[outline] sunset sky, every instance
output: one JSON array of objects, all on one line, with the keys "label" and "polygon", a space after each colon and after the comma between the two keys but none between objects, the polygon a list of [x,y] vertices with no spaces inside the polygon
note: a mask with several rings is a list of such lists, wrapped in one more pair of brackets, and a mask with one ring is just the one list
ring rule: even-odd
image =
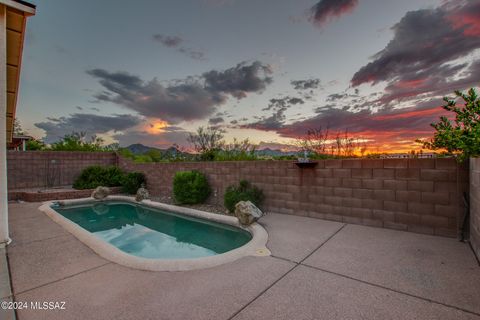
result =
[{"label": "sunset sky", "polygon": [[167,148],[174,143],[187,146],[186,136],[200,126],[215,125],[225,130],[227,140],[248,138],[264,147],[280,147],[293,143],[292,139],[305,134],[308,129],[327,128],[332,132],[348,130],[351,135],[367,141],[371,152],[386,151],[408,151],[415,147],[414,139],[432,136],[429,124],[443,114],[441,96],[480,85],[480,0],[313,0],[199,0],[121,1],[35,0],[37,15],[28,20],[17,117],[29,133],[50,143],[73,131],[85,131],[124,146],[135,143]]}]

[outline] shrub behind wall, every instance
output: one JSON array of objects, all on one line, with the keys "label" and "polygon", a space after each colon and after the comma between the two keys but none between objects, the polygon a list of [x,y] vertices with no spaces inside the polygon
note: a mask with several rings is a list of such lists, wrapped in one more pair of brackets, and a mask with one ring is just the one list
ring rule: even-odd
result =
[{"label": "shrub behind wall", "polygon": [[93,189],[99,186],[114,187],[122,187],[122,192],[129,194],[135,194],[140,186],[146,182],[144,173],[134,172],[127,173],[115,166],[91,166],[84,169],[81,173],[75,180],[73,184],[73,188],[81,190],[86,189]]},{"label": "shrub behind wall", "polygon": [[238,186],[234,185],[229,186],[226,190],[224,196],[224,204],[227,209],[231,212],[235,212],[235,206],[238,202],[243,201],[250,201],[258,207],[263,203],[264,197],[262,190],[252,185],[246,180],[241,180]]},{"label": "shrub behind wall", "polygon": [[192,171],[184,171],[176,172],[173,181],[173,191],[174,199],[177,203],[182,204],[193,204],[202,203],[206,201],[211,192],[211,189],[208,183],[207,179],[204,174],[198,171],[194,170]]},{"label": "shrub behind wall", "polygon": [[73,184],[73,188],[78,189],[92,189],[101,186],[113,187],[122,185],[124,177],[123,171],[117,167],[113,166],[91,166],[84,169],[81,173],[75,180]]},{"label": "shrub behind wall", "polygon": [[122,186],[122,190],[124,193],[131,194],[136,194],[137,190],[146,182],[145,176],[143,173],[137,172],[130,172],[125,175],[123,181]]}]

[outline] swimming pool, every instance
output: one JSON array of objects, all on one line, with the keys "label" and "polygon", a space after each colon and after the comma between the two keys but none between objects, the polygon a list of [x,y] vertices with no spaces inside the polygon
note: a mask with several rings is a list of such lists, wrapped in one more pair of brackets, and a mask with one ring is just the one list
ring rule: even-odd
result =
[{"label": "swimming pool", "polygon": [[163,204],[147,200],[137,203],[132,197],[110,196],[104,201],[89,199],[72,200],[60,202],[46,202],[40,209],[103,257],[120,264],[139,269],[159,271],[166,270],[170,271],[187,270],[209,267],[232,261],[247,255],[268,255],[269,251],[266,247],[267,233],[258,223],[243,229],[234,217],[218,215],[192,209]]}]

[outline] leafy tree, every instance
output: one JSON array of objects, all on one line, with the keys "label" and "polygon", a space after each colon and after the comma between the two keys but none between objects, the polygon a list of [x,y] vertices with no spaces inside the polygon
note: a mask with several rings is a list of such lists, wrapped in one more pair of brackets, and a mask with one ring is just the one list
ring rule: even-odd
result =
[{"label": "leafy tree", "polygon": [[[429,141],[420,141],[426,149],[436,150],[443,149],[452,154],[456,154],[460,162],[470,157],[480,156],[480,99],[475,89],[471,88],[466,94],[459,91],[455,91],[456,98],[451,99],[447,97],[444,98],[445,104],[443,108],[448,111],[453,112],[455,119],[451,120],[445,116],[440,117],[440,122],[430,124],[435,130],[433,138]],[[457,99],[463,99],[463,105],[457,107]]]},{"label": "leafy tree", "polygon": [[70,134],[68,134],[58,141],[53,143],[50,149],[54,151],[112,151],[107,147],[103,146],[104,140],[98,137],[92,136],[89,141],[86,138],[86,132],[73,132]]},{"label": "leafy tree", "polygon": [[152,149],[148,151],[143,155],[150,157],[153,162],[158,162],[162,161],[163,155],[161,154],[163,153],[158,150]]},{"label": "leafy tree", "polygon": [[45,144],[39,140],[33,139],[26,142],[26,150],[33,151],[45,150]]}]

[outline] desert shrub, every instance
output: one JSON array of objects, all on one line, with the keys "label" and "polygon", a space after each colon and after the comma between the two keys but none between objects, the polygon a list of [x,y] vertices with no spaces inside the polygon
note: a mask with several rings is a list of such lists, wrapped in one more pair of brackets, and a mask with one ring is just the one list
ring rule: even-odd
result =
[{"label": "desert shrub", "polygon": [[240,201],[250,201],[258,207],[263,203],[264,197],[263,191],[257,187],[252,185],[246,180],[241,180],[238,186],[234,185],[228,187],[224,195],[224,204],[227,209],[231,212],[235,212],[235,205]]},{"label": "desert shrub", "polygon": [[76,189],[91,189],[95,188],[99,186],[105,186],[109,187],[120,186],[123,184],[124,177],[124,173],[117,167],[113,166],[91,166],[84,169],[74,182],[72,186]]},{"label": "desert shrub", "polygon": [[145,176],[143,173],[137,172],[130,172],[125,175],[122,182],[122,190],[124,193],[131,194],[136,194],[137,190],[146,182]]},{"label": "desert shrub", "polygon": [[173,193],[175,201],[180,204],[192,204],[203,203],[207,199],[211,192],[211,189],[206,178],[204,174],[198,171],[195,170],[191,171],[186,171],[176,172],[174,177],[173,184]]}]

